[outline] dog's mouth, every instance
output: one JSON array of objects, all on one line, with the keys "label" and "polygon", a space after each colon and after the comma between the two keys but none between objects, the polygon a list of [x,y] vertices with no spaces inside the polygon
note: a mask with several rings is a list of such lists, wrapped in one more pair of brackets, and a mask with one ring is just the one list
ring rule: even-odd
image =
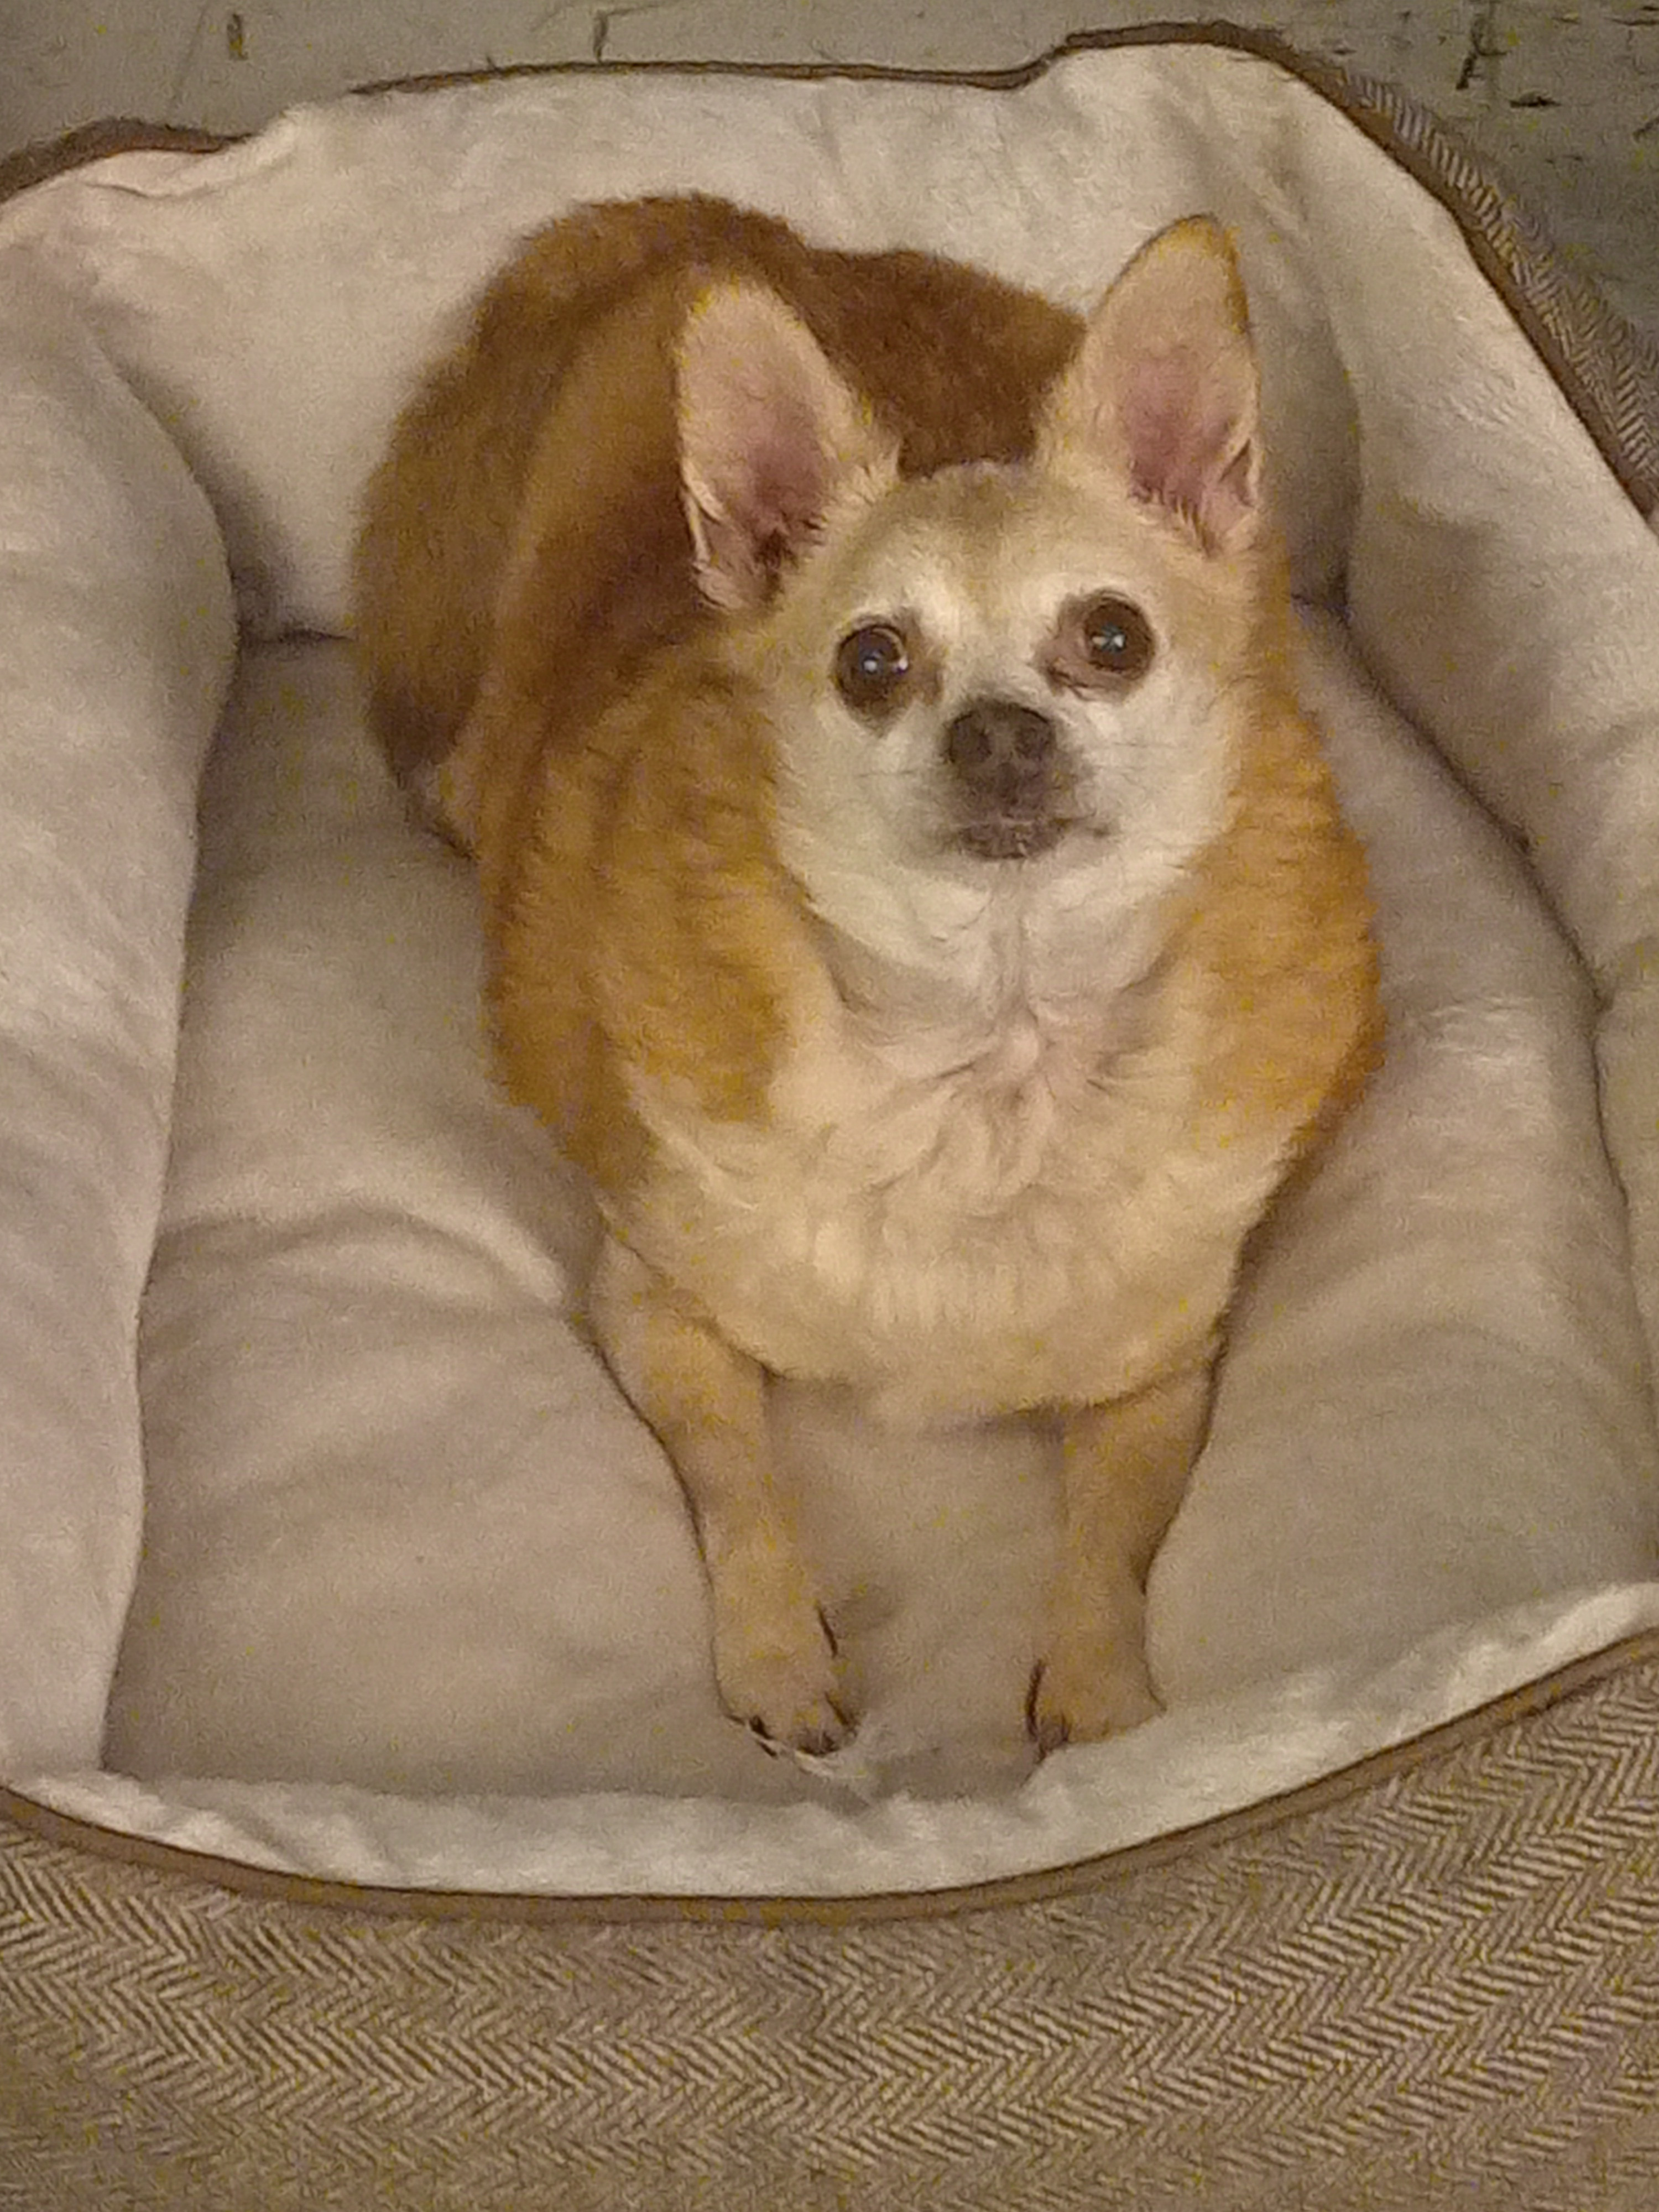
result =
[{"label": "dog's mouth", "polygon": [[1024,860],[1039,856],[1053,848],[1073,824],[1071,817],[1056,812],[1036,815],[1012,814],[975,821],[958,828],[952,841],[957,849],[975,859],[989,861]]}]

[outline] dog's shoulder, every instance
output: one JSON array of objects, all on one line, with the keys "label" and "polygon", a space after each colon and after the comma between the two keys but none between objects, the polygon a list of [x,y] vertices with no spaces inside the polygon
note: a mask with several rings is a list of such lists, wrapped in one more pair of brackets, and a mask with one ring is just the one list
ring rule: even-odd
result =
[{"label": "dog's shoulder", "polygon": [[772,830],[774,753],[761,704],[696,643],[659,657],[635,689],[591,726],[580,748],[543,762],[525,797],[525,850],[496,921],[489,991],[499,1062],[510,1091],[534,1109],[604,1187],[618,1191],[639,1184],[655,1143],[641,1097],[670,1099],[684,1115],[720,1125],[763,1126],[771,1112],[771,1085],[820,967],[798,890],[779,866]]}]

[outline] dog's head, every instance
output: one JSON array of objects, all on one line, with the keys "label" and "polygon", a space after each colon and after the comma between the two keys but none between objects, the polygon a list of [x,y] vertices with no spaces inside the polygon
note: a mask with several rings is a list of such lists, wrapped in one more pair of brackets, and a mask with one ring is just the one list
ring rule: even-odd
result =
[{"label": "dog's head", "polygon": [[776,733],[779,845],[810,904],[835,928],[879,951],[960,922],[985,901],[1090,905],[1104,921],[1157,902],[1226,822],[1236,773],[1238,702],[1257,676],[1268,577],[1259,495],[1256,371],[1241,283],[1224,234],[1201,216],[1164,231],[1135,258],[1083,327],[1072,362],[1042,401],[1031,459],[902,479],[892,443],[795,316],[765,289],[737,283],[705,294],[686,325],[679,369],[683,479],[699,579],[710,601],[748,614],[732,625],[732,647]]}]

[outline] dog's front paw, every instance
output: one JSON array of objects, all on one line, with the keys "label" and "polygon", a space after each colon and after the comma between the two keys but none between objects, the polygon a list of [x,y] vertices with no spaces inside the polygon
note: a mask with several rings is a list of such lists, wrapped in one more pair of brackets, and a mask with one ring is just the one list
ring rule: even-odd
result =
[{"label": "dog's front paw", "polygon": [[1067,1744],[1098,1741],[1134,1727],[1156,1716],[1160,1710],[1138,1640],[1078,1635],[1057,1638],[1034,1672],[1027,1707],[1028,1729],[1040,1752],[1045,1756]]},{"label": "dog's front paw", "polygon": [[714,1665],[720,1697],[730,1715],[748,1727],[769,1750],[822,1757],[838,1750],[851,1738],[854,1724],[842,1689],[835,1638],[802,1577],[775,1557],[743,1569],[732,1562],[714,1583]]}]

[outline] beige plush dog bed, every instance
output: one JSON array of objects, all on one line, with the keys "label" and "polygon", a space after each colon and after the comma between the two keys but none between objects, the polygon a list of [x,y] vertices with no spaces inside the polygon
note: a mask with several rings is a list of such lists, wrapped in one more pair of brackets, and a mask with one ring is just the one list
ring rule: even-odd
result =
[{"label": "beige plush dog bed", "polygon": [[[1659,894],[1659,406],[1648,360],[1432,129],[1388,97],[1220,33],[1091,41],[1006,80],[597,70],[383,92],[295,114],[237,146],[149,146],[35,169],[0,214],[0,809],[12,829],[0,891],[0,2203],[47,2208],[931,2208],[1648,2207],[1659,2186],[1659,1492],[1647,1345],[1659,1313],[1659,1062],[1648,957]],[[1018,1711],[1053,1506],[1029,1439],[884,1439],[823,1396],[781,1403],[870,1694],[854,1751],[810,1772],[766,1760],[714,1702],[696,1552],[672,1479],[568,1319],[589,1234],[586,1194],[489,1086],[476,1030],[477,933],[465,873],[405,821],[362,737],[342,629],[354,502],[410,377],[514,238],[579,199],[678,188],[767,206],[824,241],[954,252],[1082,304],[1161,223],[1207,207],[1237,235],[1264,357],[1269,458],[1304,604],[1307,679],[1376,882],[1390,1037],[1375,1091],[1265,1240],[1240,1304],[1211,1441],[1150,1591],[1158,1721],[1032,1768]]]}]

